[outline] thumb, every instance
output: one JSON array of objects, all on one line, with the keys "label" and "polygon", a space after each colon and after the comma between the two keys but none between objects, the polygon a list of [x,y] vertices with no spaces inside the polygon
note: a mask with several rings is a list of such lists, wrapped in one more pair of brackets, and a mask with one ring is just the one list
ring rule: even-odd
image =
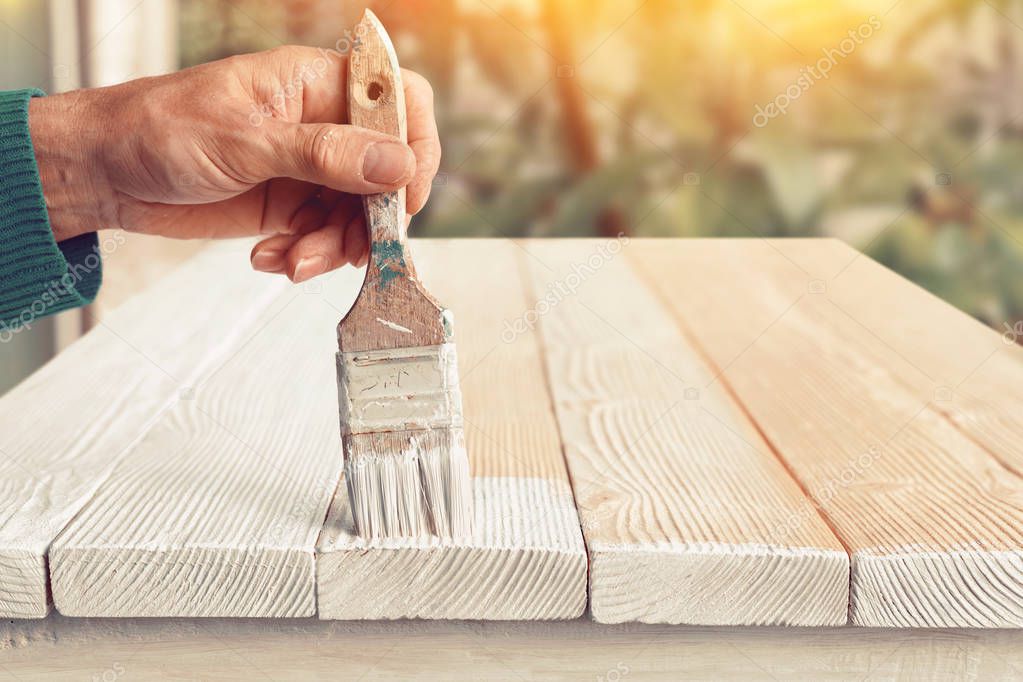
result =
[{"label": "thumb", "polygon": [[394,190],[404,186],[413,178],[416,170],[416,159],[412,149],[396,137],[357,126],[320,123],[293,123],[281,121],[267,128],[266,157],[263,164],[267,177],[289,177],[350,193],[366,194]]}]

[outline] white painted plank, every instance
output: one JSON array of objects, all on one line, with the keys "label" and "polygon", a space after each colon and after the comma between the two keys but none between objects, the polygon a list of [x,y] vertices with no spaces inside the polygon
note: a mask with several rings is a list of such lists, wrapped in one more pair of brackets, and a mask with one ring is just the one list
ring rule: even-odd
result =
[{"label": "white painted plank", "polygon": [[[633,248],[618,241],[556,241],[530,244],[536,259],[529,262],[550,382],[590,558],[590,609],[597,621],[741,625],[761,624],[838,625],[847,622],[848,556],[746,417],[719,386],[707,386],[711,373],[652,292],[634,275],[622,253]],[[805,521],[790,529],[792,517]]]},{"label": "white painted plank", "polygon": [[[122,462],[50,549],[50,567],[55,607],[66,616],[193,616],[282,617],[312,616],[315,612],[314,545],[340,474],[341,461],[334,366],[336,307],[349,307],[364,273],[346,268],[312,285],[289,288],[258,320],[255,333],[233,348],[226,361],[161,418]],[[182,294],[194,298],[223,284],[212,279],[194,279]],[[189,317],[178,322],[194,328]]]},{"label": "white painted plank", "polygon": [[585,607],[586,557],[551,406],[545,384],[537,339],[532,335],[502,341],[502,322],[523,313],[527,304],[512,242],[482,240],[470,242],[413,242],[415,263],[428,290],[454,311],[467,447],[472,468],[476,516],[472,538],[461,542],[425,538],[413,540],[364,541],[354,536],[346,493],[339,488],[318,545],[317,578],[319,618],[328,619],[466,618],[471,619],[552,619],[577,617]]},{"label": "white painted plank", "polygon": [[[631,253],[638,268],[642,269],[722,373],[720,381],[728,385],[824,512],[851,555],[851,621],[857,625],[895,627],[1022,627],[1023,619],[1023,480],[1004,464],[1012,453],[997,457],[953,425],[935,404],[948,373],[963,381],[962,359],[955,357],[963,322],[930,312],[904,290],[912,285],[894,276],[872,281],[874,275],[854,270],[841,274],[853,255],[831,242],[735,240],[670,243],[656,241],[637,245]],[[998,412],[1008,416],[1018,409],[1009,393],[1002,397],[988,393]],[[928,332],[914,343],[897,342],[899,328],[915,326]],[[933,384],[915,378],[925,363],[935,371]],[[868,299],[849,294],[861,285]],[[938,357],[949,363],[941,374]],[[836,279],[852,277],[836,289]],[[909,326],[902,315],[916,320]]]},{"label": "white painted plank", "polygon": [[[0,617],[42,617],[48,612],[46,554],[52,540],[89,499],[133,441],[139,437],[160,413],[247,334],[258,313],[282,290],[283,283],[264,276],[244,276],[249,270],[245,244],[226,244],[201,255],[140,296],[133,299],[0,400]],[[201,291],[191,287],[192,281],[219,282]]]}]

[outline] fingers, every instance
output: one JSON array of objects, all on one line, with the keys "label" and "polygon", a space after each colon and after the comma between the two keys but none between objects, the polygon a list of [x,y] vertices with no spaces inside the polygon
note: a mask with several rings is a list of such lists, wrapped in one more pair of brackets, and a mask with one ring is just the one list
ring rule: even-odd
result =
[{"label": "fingers", "polygon": [[365,224],[360,216],[346,226],[330,225],[301,237],[288,251],[286,257],[286,271],[294,283],[300,283],[349,263],[361,265],[364,261],[366,248]]},{"label": "fingers", "polygon": [[285,272],[286,262],[285,258],[288,250],[302,235],[280,234],[260,241],[254,247],[250,255],[250,262],[253,268],[258,271],[277,274]]},{"label": "fingers", "polygon": [[322,221],[322,226],[303,234],[276,235],[262,241],[255,246],[250,257],[252,266],[259,271],[285,274],[297,284],[349,263],[359,266],[364,265],[368,257],[368,240],[360,201],[341,200]]},{"label": "fingers", "polygon": [[321,195],[317,198],[318,186],[289,178],[277,178],[266,183],[266,193],[259,232],[264,234],[305,232],[321,224],[329,207],[333,205],[334,200]]},{"label": "fingers", "polygon": [[425,204],[429,196],[433,180],[437,173],[441,158],[441,147],[434,112],[433,92],[428,80],[414,72],[403,69],[402,73],[405,95],[407,118],[408,142],[416,157],[416,169],[414,177],[408,185],[406,199],[406,210],[411,214],[417,213]]},{"label": "fingers", "polygon": [[409,183],[416,174],[416,156],[410,147],[391,136],[355,126],[322,123],[304,124],[276,120],[263,126],[265,136],[258,152],[261,157],[256,164],[264,179],[287,177],[323,186],[343,192],[360,194],[377,193],[399,189]]},{"label": "fingers", "polygon": [[[400,152],[398,147],[370,149],[374,142],[395,142],[393,138],[352,126],[330,125],[344,122],[348,63],[345,54],[350,45],[343,44],[332,49],[286,46],[255,55],[251,60],[253,96],[257,104],[270,102],[279,110],[279,116],[265,119],[261,128],[265,136],[263,178],[287,177],[323,185],[340,191],[362,193],[390,191],[407,185],[407,212],[414,214],[425,204],[440,163],[441,149],[433,108],[434,100],[431,85],[422,75],[402,69],[408,132],[408,151]],[[289,98],[290,92],[301,93],[299,98]]]},{"label": "fingers", "polygon": [[353,265],[357,267],[362,267],[367,265],[370,253],[369,234],[364,214],[360,211],[350,224],[345,236],[345,251]]},{"label": "fingers", "polygon": [[347,57],[337,49],[327,49],[299,46],[289,46],[287,56],[295,60],[297,74],[302,80],[302,122],[346,123],[346,102],[348,63]]}]

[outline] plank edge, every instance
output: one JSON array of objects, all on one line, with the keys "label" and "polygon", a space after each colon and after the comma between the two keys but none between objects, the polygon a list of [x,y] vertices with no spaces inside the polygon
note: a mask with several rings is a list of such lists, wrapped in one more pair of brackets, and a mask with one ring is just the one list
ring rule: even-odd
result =
[{"label": "plank edge", "polygon": [[[871,550],[853,552],[851,569],[850,624],[861,627],[936,628],[1023,628],[1023,549],[1011,550],[906,551],[878,554]],[[972,580],[967,590],[950,586],[962,581],[964,576]],[[941,607],[945,609],[942,614],[934,610]],[[980,594],[988,599],[977,599]]]},{"label": "plank edge", "polygon": [[[296,618],[315,616],[315,559],[312,547],[265,547],[256,549],[236,548],[227,551],[222,547],[185,545],[168,550],[125,547],[95,546],[51,549],[50,581],[53,605],[58,614],[68,617],[153,617]],[[69,598],[69,591],[80,578],[76,573],[89,566],[109,569],[98,577],[93,576],[88,585],[110,584],[115,581],[114,575],[130,563],[135,563],[146,577],[130,586],[132,590],[152,594],[169,591],[174,593],[172,608],[158,608],[154,610],[113,608],[99,605],[86,595],[74,600]],[[240,605],[239,591],[251,583],[244,578],[266,565],[267,559],[279,567],[278,575],[263,580],[265,590],[273,590],[273,580],[282,581],[296,571],[307,574],[301,582],[307,589],[289,604],[283,598],[293,594],[294,590],[274,590],[269,605],[262,601],[246,606]],[[204,573],[218,576],[217,585],[226,588],[226,595],[220,599],[227,608],[208,608],[215,596],[207,592],[181,595],[181,585],[194,590],[202,586],[189,584],[187,571],[181,571],[181,577],[172,581],[160,581],[160,572],[152,567],[184,565],[199,569]],[[116,582],[125,581],[123,569]],[[145,603],[152,609],[153,599]]]},{"label": "plank edge", "polygon": [[[590,570],[589,601],[592,620],[606,624],[637,622],[655,624],[715,626],[842,626],[848,623],[850,560],[844,550],[821,548],[796,548],[706,543],[695,545],[617,545],[598,543],[589,548]],[[813,589],[818,596],[810,602],[786,610],[770,604],[761,614],[754,609],[736,609],[735,602],[740,598],[760,604],[769,604],[766,593],[778,583],[774,580],[750,589],[749,576],[766,575],[765,562],[773,566],[770,573],[787,575],[785,586],[787,593],[802,594]],[[713,583],[720,598],[713,599],[678,597]],[[653,577],[674,599],[660,599],[644,577]],[[720,580],[722,572],[740,571],[738,580]],[[694,603],[703,600],[700,614],[694,613]],[[620,606],[623,599],[632,603],[629,607]],[[714,576],[715,582],[709,583],[706,576]],[[728,566],[722,566],[722,559],[728,559]],[[610,572],[612,577],[599,577]]]},{"label": "plank edge", "polygon": [[[316,552],[317,612],[319,620],[394,620],[411,618],[430,620],[572,620],[582,616],[587,606],[587,556],[582,549],[543,547],[491,547],[476,545],[460,545],[417,548],[377,549],[347,548]],[[414,609],[385,606],[375,613],[368,614],[358,607],[350,609],[334,605],[347,603],[345,591],[336,589],[333,575],[353,561],[390,563],[412,553],[416,555],[416,568],[431,574],[438,570],[433,564],[425,565],[421,555],[428,554],[430,559],[460,557],[478,573],[480,565],[504,568],[511,566],[519,580],[529,576],[531,584],[540,586],[530,593],[515,592],[516,602],[525,602],[528,606],[508,605],[504,599],[494,599],[489,584],[469,585],[463,578],[470,569],[450,571],[444,574],[444,581],[462,585],[451,600],[430,600],[429,605]],[[538,606],[532,598],[541,593],[543,585],[570,582],[569,589],[557,592]],[[375,584],[374,590],[400,593],[409,582],[396,580],[390,585]]]}]

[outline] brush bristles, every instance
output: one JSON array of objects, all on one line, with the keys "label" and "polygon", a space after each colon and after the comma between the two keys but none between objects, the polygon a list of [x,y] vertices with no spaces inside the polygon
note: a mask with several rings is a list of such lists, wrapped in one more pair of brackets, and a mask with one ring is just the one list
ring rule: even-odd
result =
[{"label": "brush bristles", "polygon": [[358,434],[344,436],[346,480],[356,533],[365,538],[415,537],[431,534],[444,538],[467,539],[471,533],[473,509],[469,470],[461,428],[449,428],[440,430]]},{"label": "brush bristles", "polygon": [[432,534],[447,538],[467,538],[472,531],[473,499],[462,427],[461,402],[454,345],[448,343],[435,346],[338,353],[338,384],[346,479],[356,533],[363,538],[393,538]]}]

